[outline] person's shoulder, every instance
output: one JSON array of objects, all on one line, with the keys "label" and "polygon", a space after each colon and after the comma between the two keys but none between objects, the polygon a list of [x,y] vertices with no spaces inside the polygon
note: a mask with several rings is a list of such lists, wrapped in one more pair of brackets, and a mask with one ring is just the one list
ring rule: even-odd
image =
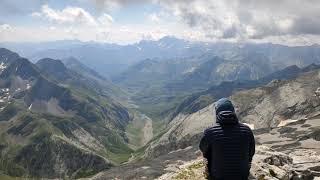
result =
[{"label": "person's shoulder", "polygon": [[251,128],[246,124],[242,123],[239,122],[239,125],[241,128],[246,130],[252,132]]},{"label": "person's shoulder", "polygon": [[221,126],[218,124],[216,124],[212,126],[205,129],[204,131],[204,135],[207,135],[217,131],[221,130]]}]

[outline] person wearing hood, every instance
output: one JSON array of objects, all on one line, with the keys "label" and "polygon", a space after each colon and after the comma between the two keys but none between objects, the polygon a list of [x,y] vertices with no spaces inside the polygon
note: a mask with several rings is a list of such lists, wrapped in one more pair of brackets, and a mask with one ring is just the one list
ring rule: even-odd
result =
[{"label": "person wearing hood", "polygon": [[251,164],[255,151],[255,142],[253,134],[249,127],[239,122],[233,105],[231,101],[225,98],[222,98],[215,103],[215,111],[216,121],[215,125],[206,129],[200,143],[199,147],[203,155],[207,162],[208,180],[247,180],[250,173]]}]

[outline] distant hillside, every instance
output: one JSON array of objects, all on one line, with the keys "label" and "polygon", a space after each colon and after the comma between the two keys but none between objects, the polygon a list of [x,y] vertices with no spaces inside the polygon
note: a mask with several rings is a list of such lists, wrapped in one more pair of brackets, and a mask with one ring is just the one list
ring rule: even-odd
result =
[{"label": "distant hillside", "polygon": [[88,67],[82,63],[77,59],[73,57],[69,57],[67,58],[61,59],[61,60],[65,65],[68,68],[80,74],[91,77],[98,81],[104,81],[107,79],[92,69]]},{"label": "distant hillside", "polygon": [[184,98],[184,100],[178,105],[177,105],[175,110],[171,115],[171,119],[180,113],[188,114],[196,112],[212,103],[220,98],[229,96],[233,93],[238,91],[257,87],[265,85],[273,80],[286,80],[294,78],[301,73],[310,71],[320,69],[320,65],[311,64],[309,66],[302,68],[297,67],[296,65],[290,66],[284,69],[270,74],[257,80],[243,80],[229,81],[223,82],[219,85],[211,86],[208,90],[192,94]]},{"label": "distant hillside", "polygon": [[147,88],[149,89],[153,87],[160,87],[169,82],[175,81],[183,76],[186,72],[199,64],[196,59],[191,59],[186,58],[184,59],[170,59],[166,60],[152,59],[147,59],[140,62],[130,67],[124,72],[117,76],[112,79],[115,83],[120,85],[123,87],[127,88],[135,93],[136,91],[140,91]]},{"label": "distant hillside", "polygon": [[66,86],[70,86],[74,87],[78,90],[81,90],[85,92],[92,92],[96,93],[116,99],[125,99],[126,97],[125,92],[111,82],[104,78],[96,72],[87,67],[74,58],[69,58],[62,61],[60,60],[56,60],[48,58],[40,59],[36,64],[41,71],[61,85]]}]

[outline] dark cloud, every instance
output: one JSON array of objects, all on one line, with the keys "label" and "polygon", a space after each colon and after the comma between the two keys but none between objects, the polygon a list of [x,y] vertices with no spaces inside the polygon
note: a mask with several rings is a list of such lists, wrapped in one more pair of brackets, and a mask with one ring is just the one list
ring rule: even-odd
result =
[{"label": "dark cloud", "polygon": [[320,1],[316,0],[233,0],[186,0],[188,1],[179,0],[174,1],[166,0],[160,1],[158,2],[171,10],[187,24],[192,27],[200,27],[209,37],[224,38],[246,38],[259,39],[271,36],[294,35],[320,35]]}]

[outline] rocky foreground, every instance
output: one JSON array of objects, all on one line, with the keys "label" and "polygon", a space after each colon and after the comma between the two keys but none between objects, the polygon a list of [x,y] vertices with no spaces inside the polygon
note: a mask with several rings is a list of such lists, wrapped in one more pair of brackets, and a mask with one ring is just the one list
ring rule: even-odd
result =
[{"label": "rocky foreground", "polygon": [[[314,118],[288,122],[285,126],[273,128],[267,128],[254,130],[256,141],[256,154],[254,157],[251,170],[251,179],[267,180],[268,179],[301,179],[305,180],[320,179],[320,119],[316,117]],[[94,180],[111,179],[156,179],[160,180],[177,179],[205,179],[203,174],[205,165],[196,144],[186,148],[177,150],[150,160],[132,164],[128,164],[100,173],[93,177],[89,178]]]},{"label": "rocky foreground", "polygon": [[[320,179],[320,133],[319,127],[320,123],[320,119],[314,119],[310,120],[302,120],[293,122],[285,126],[272,129],[264,129],[256,130],[255,132],[257,144],[256,153],[253,160],[250,179],[296,179]],[[174,171],[163,174],[158,180],[171,179],[205,179],[203,174],[205,165],[200,155],[196,160],[168,165],[168,167],[175,167]]]},{"label": "rocky foreground", "polygon": [[[320,157],[315,151],[309,150],[298,150],[295,152],[287,154],[280,152],[278,152],[266,146],[257,146],[257,151],[251,170],[251,174],[250,179],[260,179],[258,180],[267,179],[279,179],[283,180],[290,179],[320,179]],[[164,174],[156,179],[161,180],[176,179],[191,180],[196,179],[201,180],[201,179],[205,180],[205,162],[200,155],[196,160],[189,161],[185,162],[179,161],[174,164],[168,164],[167,170],[172,171]]]}]

